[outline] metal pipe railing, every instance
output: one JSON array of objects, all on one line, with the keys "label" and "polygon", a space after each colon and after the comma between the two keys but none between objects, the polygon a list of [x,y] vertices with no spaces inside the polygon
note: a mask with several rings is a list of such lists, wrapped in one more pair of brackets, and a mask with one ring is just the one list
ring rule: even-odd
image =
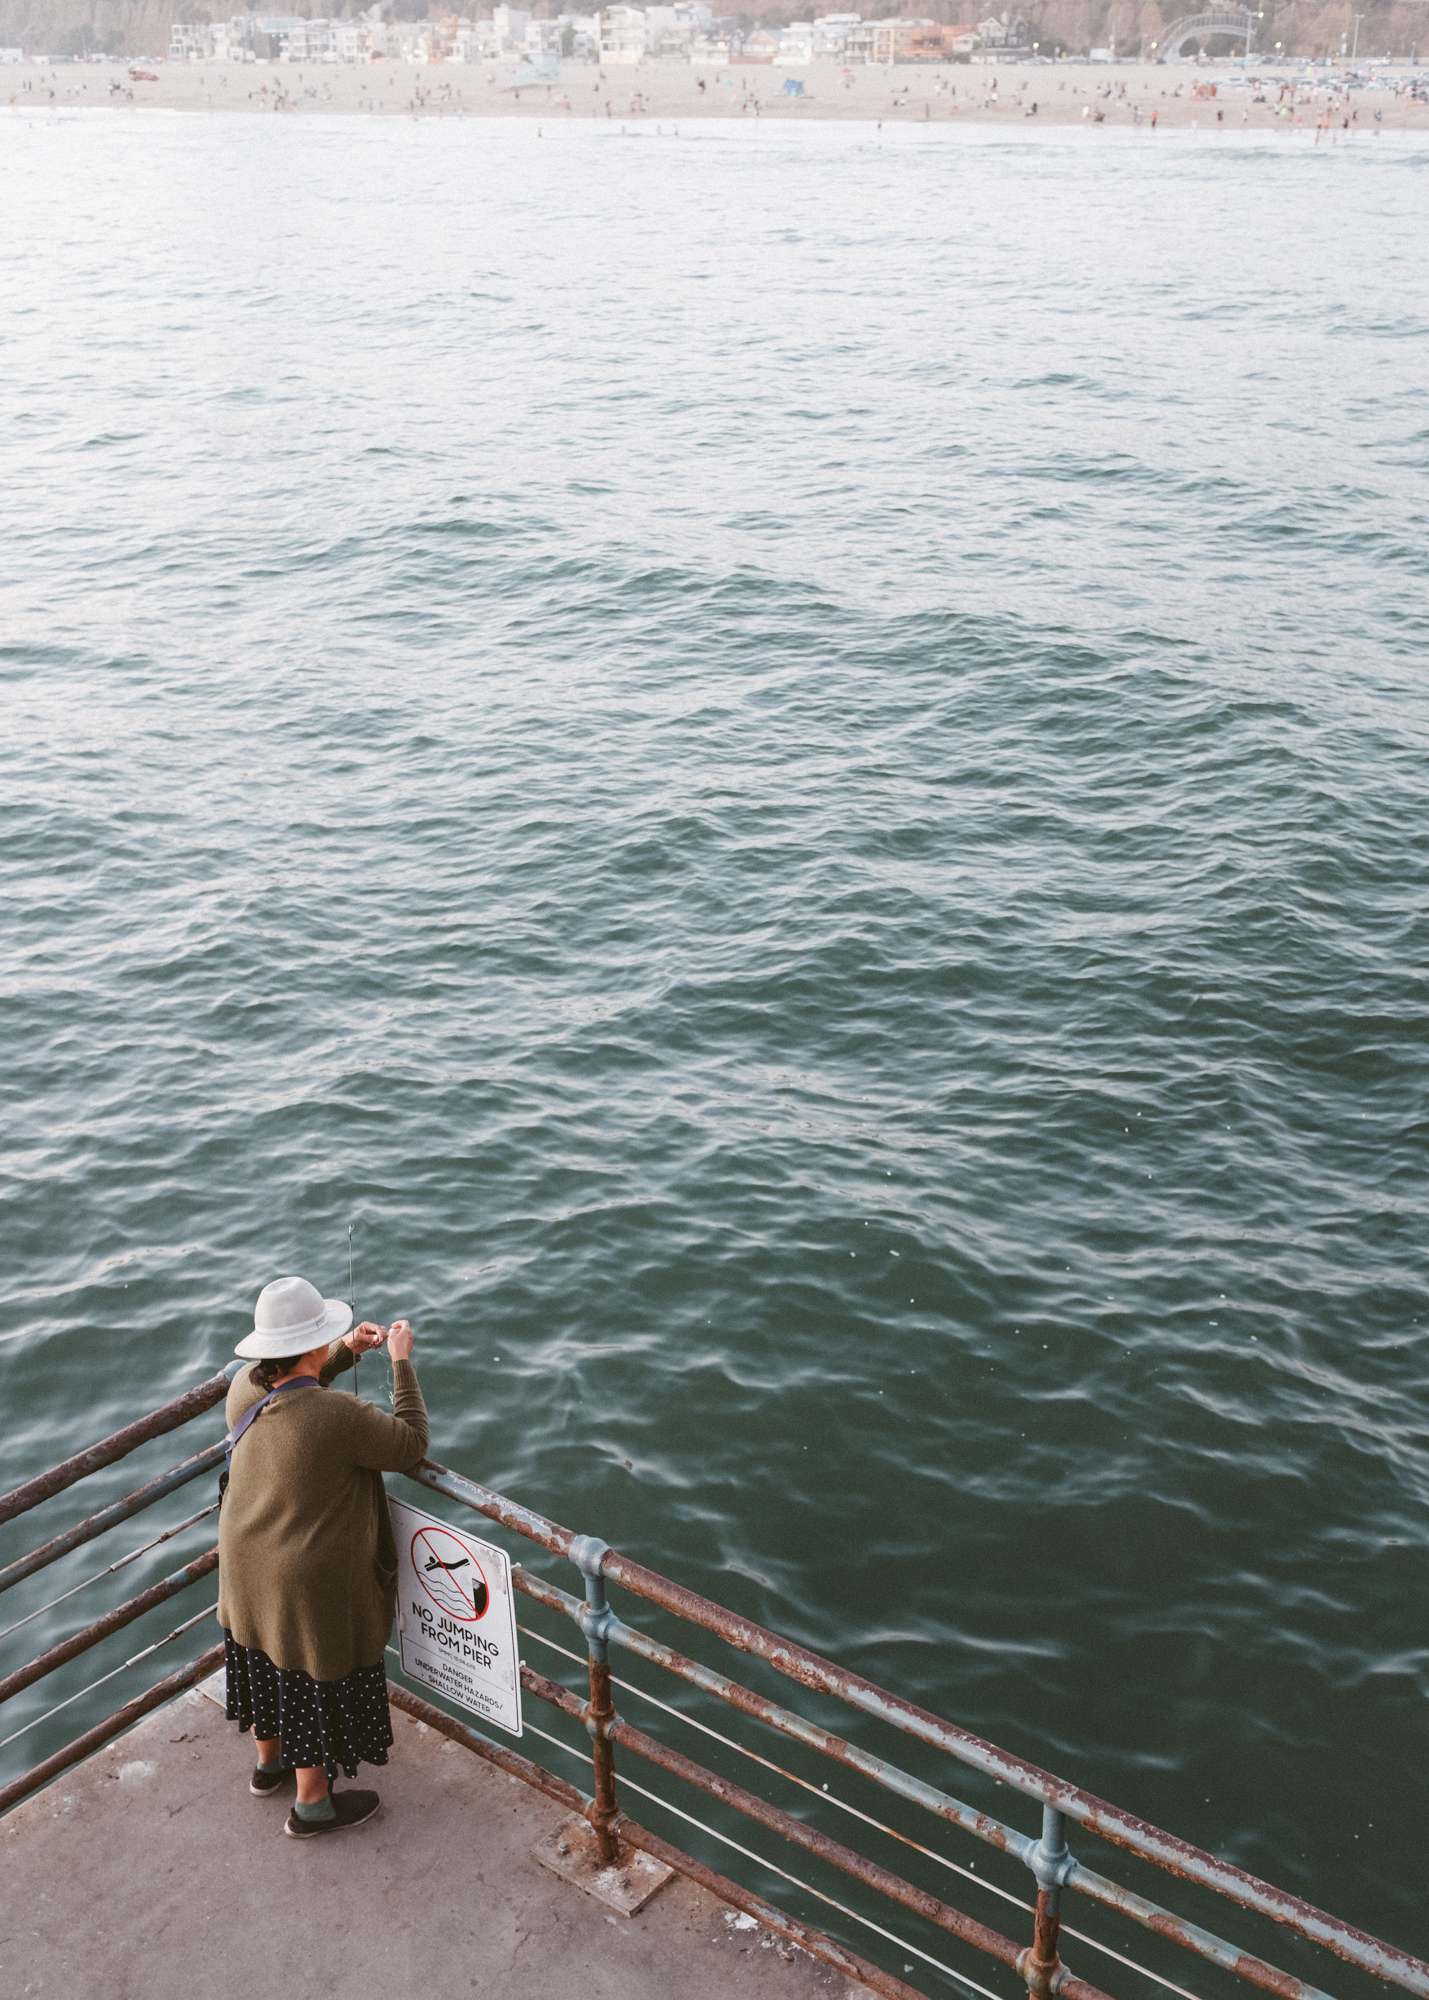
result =
[{"label": "metal pipe railing", "polygon": [[[1429,1964],[1214,1856],[936,1715],[724,1608],[613,1550],[605,1564],[605,1576],[672,1613],[699,1625],[812,1690],[834,1696],[1077,1821],[1092,1832],[1172,1874],[1209,1889],[1333,1952],[1345,1961],[1429,2000]],[[1074,1879],[1072,1857],[1066,1856],[1064,1880]]]},{"label": "metal pipe railing", "polygon": [[55,1716],[94,1693],[101,1687],[191,1631],[204,1620],[214,1616],[217,1606],[215,1601],[88,1683],[0,1739],[0,1750],[4,1750],[26,1735],[52,1721]]},{"label": "metal pipe railing", "polygon": [[[784,1838],[937,1927],[1013,1969],[1020,1969],[1024,1955],[1012,1940],[938,1898],[917,1888],[814,1828],[662,1744],[621,1717],[611,1722],[609,1736],[656,1766]],[[522,1685],[532,1694],[576,1720],[584,1720],[584,1709],[577,1696],[524,1664],[521,1671]],[[1058,1989],[1066,2000],[1111,2000],[1101,1989],[1066,1974]]]},{"label": "metal pipe railing", "polygon": [[177,1428],[222,1402],[240,1363],[233,1365],[145,1416],[0,1497],[0,1526],[67,1489],[72,1485],[124,1457],[142,1445]]},{"label": "metal pipe railing", "polygon": [[0,1641],[7,1639],[24,1626],[45,1615],[84,1590],[140,1560],[146,1554],[187,1532],[193,1526],[217,1512],[219,1503],[215,1501],[182,1521],[172,1525],[50,1599],[34,1607],[0,1631]]},{"label": "metal pipe railing", "polygon": [[152,1479],[0,1570],[0,1595],[68,1553],[143,1510],[171,1492],[221,1465],[225,1451],[221,1442],[207,1448]]},{"label": "metal pipe railing", "polygon": [[589,1699],[580,1716],[591,1738],[594,1796],[587,1811],[602,1868],[614,1866],[619,1859],[618,1844],[611,1829],[618,1814],[611,1735],[615,1716],[612,1696],[607,1637],[613,1615],[607,1602],[600,1568],[608,1546],[594,1538],[578,1537],[571,1545],[570,1554],[585,1579],[585,1601],[577,1613],[577,1620],[587,1640]]},{"label": "metal pipe railing", "polygon": [[[941,1849],[852,1802],[827,1782],[819,1783],[745,1741],[723,1732],[685,1707],[676,1707],[636,1681],[621,1678],[612,1672],[612,1690],[655,1708],[679,1725],[713,1741],[753,1765],[809,1795],[817,1805],[838,1812],[924,1858],[938,1868],[959,1877],[977,1889],[1035,1918],[1035,1905],[972,1866],[965,1866]],[[1137,1973],[1180,2000],[1198,2000],[1188,1989],[1087,1932],[1075,1928],[1063,1919],[1060,1933],[1117,1964]],[[524,1638],[580,1666],[582,1656],[519,1618],[516,1631]],[[529,1732],[557,1745],[573,1757],[581,1754],[559,1738],[539,1730],[527,1720]],[[1305,2000],[1334,2000],[1316,1988],[1305,1988]],[[663,1797],[658,1802],[671,1812],[681,1811]],[[646,1795],[626,1777],[622,1782],[642,1795]],[[704,1828],[717,1839],[728,1839],[709,1827]],[[389,1646],[387,1652],[400,1659],[399,1649]],[[872,1922],[846,1911],[876,1929]],[[902,1939],[904,1949],[918,1951]],[[975,1985],[958,1973],[966,1985]]]},{"label": "metal pipe railing", "polygon": [[53,1778],[78,1763],[158,1707],[202,1679],[222,1662],[225,1647],[219,1643],[191,1662],[173,1672],[27,1772],[0,1788],[0,1814],[41,1788]]},{"label": "metal pipe railing", "polygon": [[559,1557],[571,1558],[572,1544],[577,1538],[575,1532],[485,1486],[430,1459],[424,1459],[405,1476],[416,1483],[460,1502],[526,1539],[540,1544]]},{"label": "metal pipe railing", "polygon": [[[666,1611],[703,1628],[802,1685],[845,1702],[974,1768],[1173,1875],[1196,1883],[1307,1939],[1375,1976],[1429,2000],[1429,1964],[1215,1856],[1000,1748],[607,1547],[600,1556],[601,1574]],[[1037,1876],[1042,1947],[1050,1937],[1058,1903],[1051,1892],[1073,1885],[1243,1978],[1255,1967],[1254,1982],[1277,1994],[1305,2000],[1315,1989],[1087,1870],[1062,1842],[1052,1850],[1019,1836],[1014,1851]],[[588,1539],[429,1459],[408,1476],[566,1558]],[[1033,1963],[1031,1994],[1043,1976]],[[617,1635],[614,1623],[604,1624],[605,1641]]]},{"label": "metal pipe railing", "polygon": [[[619,1840],[649,1854],[716,1896],[719,1900],[746,1913],[774,1935],[781,1936],[852,1981],[890,2000],[925,2000],[914,1989],[736,1883],[664,1841],[622,1814],[614,1824]],[[577,1789],[505,1745],[498,1744],[397,1684],[388,1682],[391,1704],[471,1751],[507,1775],[523,1780],[569,1811],[584,1817],[590,1800]]]},{"label": "metal pipe railing", "polygon": [[0,1680],[0,1705],[157,1607],[218,1568],[218,1549],[214,1547],[167,1577],[150,1586]]},{"label": "metal pipe railing", "polygon": [[[861,1775],[1023,1862],[1034,1844],[1031,1838],[826,1729],[682,1653],[613,1615],[608,1626],[608,1642],[632,1653],[741,1712]],[[579,1623],[581,1601],[520,1565],[512,1565],[513,1587],[519,1592]]]},{"label": "metal pipe railing", "polygon": [[[606,1627],[607,1643],[630,1652],[799,1743],[823,1755],[1022,1862],[1036,1874],[1038,1842],[987,1813],[973,1807],[778,1704],[612,1615]],[[1332,2000],[1332,1996],[1169,1911],[1076,1861],[1068,1867],[1053,1859],[1063,1870],[1060,1886],[1071,1886],[1090,1900],[1130,1918],[1161,1937],[1172,1935],[1182,1947],[1253,1985],[1278,1996],[1295,1993],[1299,2000]],[[513,1586],[519,1592],[579,1623],[582,1601],[519,1564],[512,1567]]]}]

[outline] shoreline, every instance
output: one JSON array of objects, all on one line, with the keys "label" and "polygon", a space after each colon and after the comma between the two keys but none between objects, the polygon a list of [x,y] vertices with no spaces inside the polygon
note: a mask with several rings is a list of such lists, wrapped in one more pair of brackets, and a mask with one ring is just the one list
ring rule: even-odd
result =
[{"label": "shoreline", "polygon": [[[0,107],[17,109],[150,108],[181,112],[234,111],[289,117],[317,113],[366,117],[532,119],[553,125],[595,122],[648,127],[674,123],[829,123],[1117,128],[1138,131],[1193,130],[1218,134],[1284,129],[1319,142],[1372,141],[1383,131],[1429,131],[1429,107],[1392,87],[1405,71],[1387,71],[1385,85],[1344,94],[1316,80],[1303,88],[1292,72],[1243,66],[1059,63],[844,69],[831,62],[797,72],[760,64],[704,71],[682,63],[646,63],[623,69],[568,63],[557,81],[511,88],[491,65],[165,63],[153,71],[154,81],[131,81],[128,60],[100,64],[16,65],[0,73]],[[785,80],[803,83],[804,95],[786,95]]]}]

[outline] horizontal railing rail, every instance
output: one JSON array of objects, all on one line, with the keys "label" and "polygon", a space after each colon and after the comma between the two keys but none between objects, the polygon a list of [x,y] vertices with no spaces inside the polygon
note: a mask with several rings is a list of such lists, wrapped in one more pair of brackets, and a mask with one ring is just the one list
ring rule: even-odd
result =
[{"label": "horizontal railing rail", "polygon": [[[393,1702],[582,1815],[603,1865],[631,1847],[655,1856],[890,2000],[914,2000],[913,1988],[636,1823],[619,1805],[615,1759],[620,1749],[1018,1975],[1033,2000],[1109,2000],[1101,1988],[1072,1973],[1060,1958],[1060,1939],[1070,1936],[1180,1995],[1185,1989],[1063,1922],[1063,1894],[1070,1890],[1246,1983],[1287,2000],[1331,2000],[1319,1988],[1102,1875],[1067,1848],[1069,1823],[1284,1930],[1403,1991],[1429,2000],[1429,1964],[1009,1752],[661,1574],[634,1558],[429,1459],[411,1473],[412,1480],[574,1565],[583,1583],[578,1596],[517,1562],[511,1572],[516,1591],[578,1627],[586,1644],[582,1656],[523,1626],[522,1632],[585,1666],[585,1698],[521,1661],[525,1692],[584,1728],[587,1750],[547,1735],[556,1748],[589,1761],[589,1795],[397,1685]],[[1032,1940],[1026,1946],[639,1728],[614,1707],[613,1646],[1020,1863],[1032,1875]],[[1026,1833],[618,1617],[606,1596],[610,1584],[761,1662],[795,1684],[836,1701],[995,1781],[1040,1808],[1038,1833]],[[217,1406],[240,1363],[0,1497],[1,1526]],[[213,1546],[0,1678],[2,1705],[214,1572],[219,1554]],[[219,1465],[223,1446],[215,1442],[0,1568],[2,1593]],[[0,1789],[0,1812],[17,1803],[215,1668],[222,1659],[222,1644],[210,1647]],[[981,1994],[978,1983],[625,1776],[620,1783]],[[24,1614],[3,1633],[9,1635],[214,1514],[212,1503]],[[199,1625],[211,1605],[0,1741],[1,1749]],[[1026,1911],[1025,1901],[892,1826],[836,1798],[839,1809]],[[813,1794],[810,1781],[697,1721],[706,1735]],[[629,1691],[683,1721],[693,1720],[641,1688]]]}]

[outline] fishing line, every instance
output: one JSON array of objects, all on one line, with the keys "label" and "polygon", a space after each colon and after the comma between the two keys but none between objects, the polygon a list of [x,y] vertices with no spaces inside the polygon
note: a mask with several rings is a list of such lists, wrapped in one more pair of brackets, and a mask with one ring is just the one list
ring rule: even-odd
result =
[{"label": "fishing line", "polygon": [[353,1322],[354,1338],[352,1349],[353,1357],[353,1395],[358,1397],[358,1368],[360,1361],[360,1354],[356,1344],[355,1331],[360,1319],[357,1307],[354,1273],[354,1250],[353,1243],[354,1221],[350,1219],[347,1228],[347,1238],[349,1277],[349,1299]]}]

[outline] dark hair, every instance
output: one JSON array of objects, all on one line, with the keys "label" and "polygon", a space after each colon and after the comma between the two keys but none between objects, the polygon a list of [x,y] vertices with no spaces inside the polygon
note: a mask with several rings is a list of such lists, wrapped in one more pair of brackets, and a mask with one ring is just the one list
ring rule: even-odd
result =
[{"label": "dark hair", "polygon": [[250,1372],[251,1378],[265,1393],[272,1390],[278,1378],[296,1369],[304,1357],[302,1353],[291,1356],[266,1358],[257,1362]]}]

